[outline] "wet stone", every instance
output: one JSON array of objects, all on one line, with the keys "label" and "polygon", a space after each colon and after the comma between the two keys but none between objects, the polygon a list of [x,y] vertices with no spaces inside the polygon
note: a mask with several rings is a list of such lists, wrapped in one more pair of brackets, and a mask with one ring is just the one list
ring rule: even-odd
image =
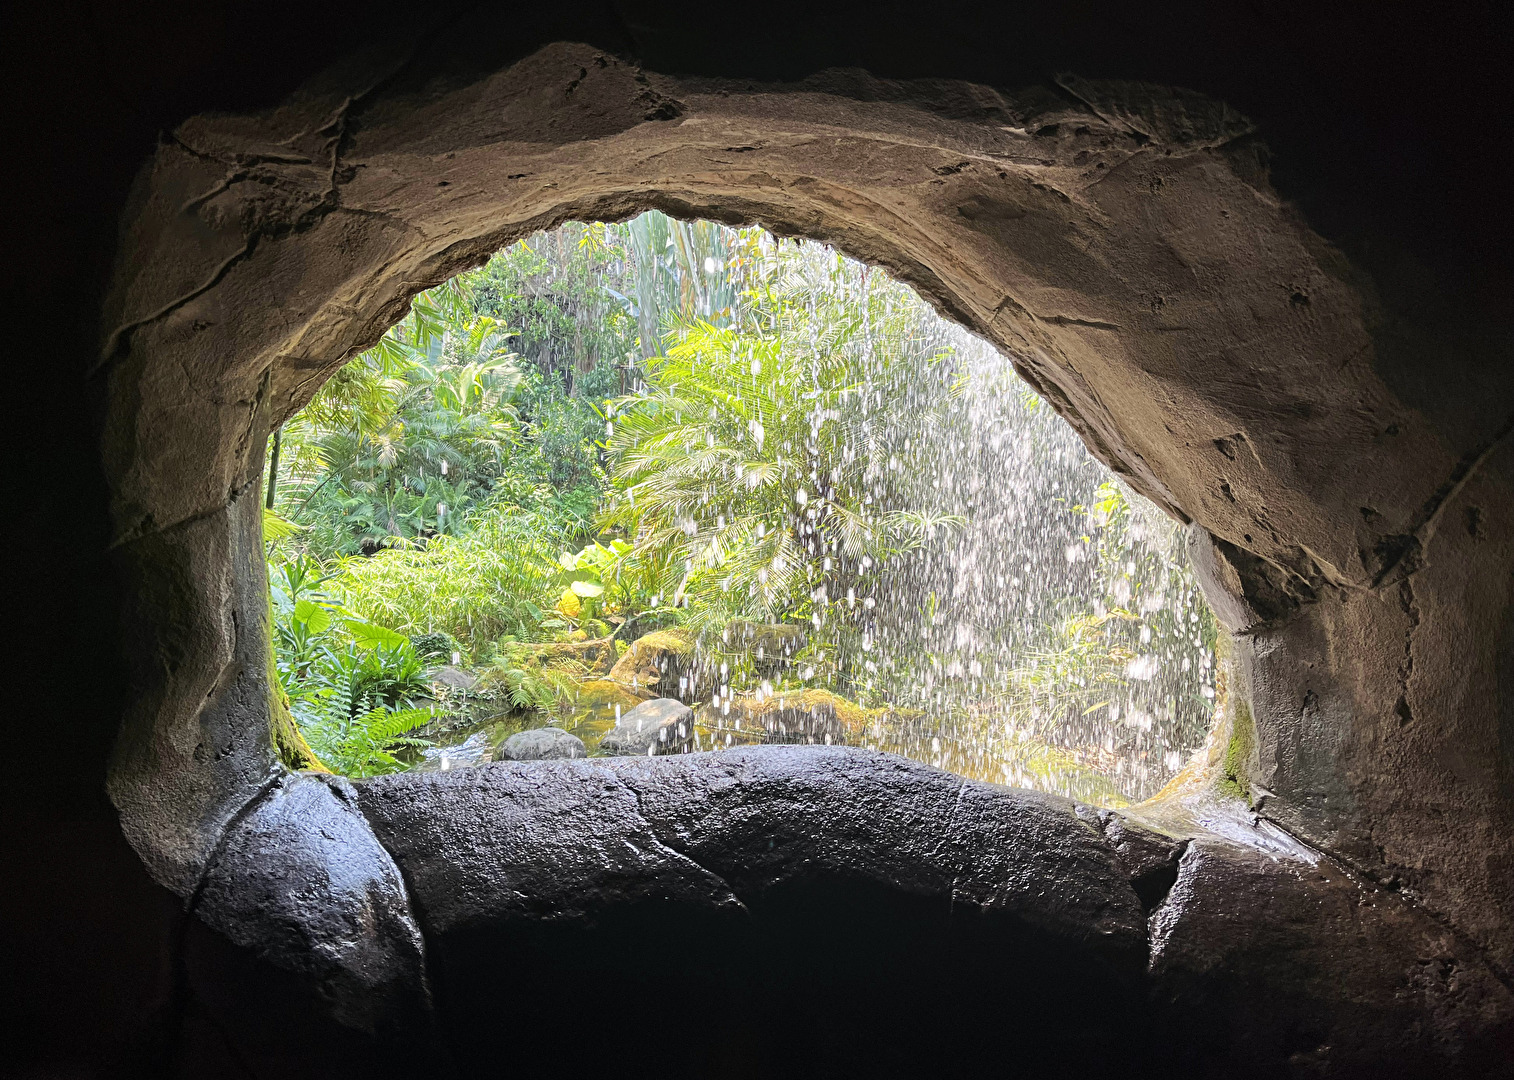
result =
[{"label": "wet stone", "polygon": [[804,626],[758,623],[745,620],[733,620],[726,625],[723,638],[731,649],[747,654],[760,670],[775,670],[786,666],[794,655],[804,648],[808,640]]},{"label": "wet stone", "polygon": [[587,756],[585,745],[578,737],[559,728],[546,727],[516,733],[500,743],[495,752],[495,761],[525,761],[582,758]]},{"label": "wet stone", "polygon": [[693,738],[694,714],[690,707],[672,698],[658,698],[639,705],[623,715],[615,727],[600,740],[600,747],[605,753],[616,756],[665,754],[675,752],[687,745]]},{"label": "wet stone", "polygon": [[694,637],[685,630],[670,629],[650,633],[638,638],[615,663],[609,674],[610,679],[637,689],[652,689],[661,694],[670,696],[675,693],[681,698],[696,699],[705,695],[710,676],[697,661]]}]

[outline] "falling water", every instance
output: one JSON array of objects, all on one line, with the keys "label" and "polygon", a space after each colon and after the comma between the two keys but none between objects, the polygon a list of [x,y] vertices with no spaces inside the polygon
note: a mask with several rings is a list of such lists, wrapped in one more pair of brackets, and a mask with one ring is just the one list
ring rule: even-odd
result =
[{"label": "falling water", "polygon": [[[1214,622],[1189,570],[1180,525],[1121,482],[1090,454],[1077,435],[1016,376],[1009,360],[981,339],[936,319],[954,359],[947,374],[957,381],[959,409],[947,424],[923,438],[924,452],[910,443],[921,435],[905,423],[889,423],[890,457],[909,455],[920,501],[951,512],[966,523],[949,537],[882,566],[870,599],[874,613],[860,642],[873,693],[920,715],[885,732],[881,746],[964,774],[1109,802],[1148,797],[1169,780],[1203,739],[1213,707]],[[938,389],[921,379],[884,405],[892,417],[903,417]]]},{"label": "falling water", "polygon": [[[869,374],[842,392],[840,406],[810,415],[809,461],[819,463],[816,440],[839,437],[835,459],[856,466],[847,476],[812,471],[793,497],[792,528],[829,577],[810,596],[815,639],[829,643],[820,664],[796,663],[778,675],[784,687],[823,687],[873,710],[861,742],[966,775],[1112,804],[1148,797],[1174,776],[1203,739],[1214,707],[1217,627],[1190,572],[1179,526],[1094,459],[1070,427],[1019,379],[1008,356],[937,315],[912,294],[904,304],[908,358],[875,356],[885,339],[864,325],[851,360]],[[627,225],[629,254],[605,273],[632,275],[633,314],[644,332],[657,324],[653,275],[662,274],[693,316],[721,321],[738,301],[726,254],[778,251],[778,241],[757,231],[740,234],[709,223],[683,224],[646,214]],[[819,516],[844,486],[852,504],[875,514],[916,511],[925,523],[922,543],[884,558],[844,560],[835,542],[819,542]],[[797,245],[797,271],[834,295],[851,296],[865,325],[874,290],[904,290],[886,277],[812,243]],[[725,716],[732,694],[771,699],[774,685],[750,670],[726,673],[724,654],[705,639],[705,662],[720,669]],[[619,718],[619,707],[584,710],[567,724],[590,744]],[[695,731],[698,746],[733,746],[732,730],[718,720]],[[708,522],[686,521],[690,535],[727,526],[712,504]],[[773,439],[754,420],[747,431],[757,454]],[[752,355],[751,381],[778,377]],[[478,759],[486,743],[473,737],[467,757]]]}]

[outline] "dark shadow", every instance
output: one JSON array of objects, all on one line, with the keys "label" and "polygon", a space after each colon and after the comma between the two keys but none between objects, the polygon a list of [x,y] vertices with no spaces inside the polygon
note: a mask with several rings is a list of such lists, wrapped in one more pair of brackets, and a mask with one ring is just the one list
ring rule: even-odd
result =
[{"label": "dark shadow", "polygon": [[432,946],[433,973],[448,1026],[444,1037],[466,1076],[534,1075],[600,1077],[632,1071],[667,1077],[771,1077],[1090,1076],[1116,1069],[1120,1077],[1156,1076],[1162,1056],[1145,1006],[1142,975],[1007,915],[907,894],[874,883],[830,881],[783,884],[752,902],[746,915],[656,901],[609,910],[594,926],[522,922],[448,935]]}]

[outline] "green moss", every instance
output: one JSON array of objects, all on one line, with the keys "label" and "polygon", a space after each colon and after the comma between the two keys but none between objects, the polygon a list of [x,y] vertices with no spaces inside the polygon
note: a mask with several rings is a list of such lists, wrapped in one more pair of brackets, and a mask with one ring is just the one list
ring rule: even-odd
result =
[{"label": "green moss", "polygon": [[885,710],[867,708],[823,689],[806,689],[780,693],[760,701],[753,696],[741,695],[731,701],[728,715],[708,705],[701,707],[700,723],[715,724],[724,720],[739,729],[775,729],[780,724],[798,729],[816,727],[830,730],[849,739],[864,737],[868,724],[882,716]]},{"label": "green moss", "polygon": [[692,655],[695,649],[696,641],[694,635],[687,631],[679,629],[666,629],[653,632],[643,636],[633,643],[632,650],[640,648],[685,657]]},{"label": "green moss", "polygon": [[778,709],[799,714],[833,714],[849,736],[859,736],[863,734],[869,722],[878,715],[879,710],[871,710],[823,689],[806,689],[799,691],[780,694],[771,699],[771,704]]},{"label": "green moss", "polygon": [[266,642],[269,714],[271,743],[280,761],[291,769],[330,773],[330,769],[321,762],[300,731],[290,710],[289,703],[278,677],[275,652],[271,630],[273,623],[272,600],[270,595]]},{"label": "green moss", "polygon": [[648,699],[646,692],[639,694],[626,685],[606,679],[594,679],[581,682],[576,689],[576,704],[580,707],[612,707],[618,705],[625,711],[633,708]]},{"label": "green moss", "polygon": [[270,725],[273,744],[279,759],[290,769],[328,772],[332,771],[320,761],[300,731],[283,699],[283,692],[276,687],[272,696]]},{"label": "green moss", "polygon": [[499,650],[501,658],[510,666],[527,670],[555,669],[571,674],[605,674],[613,665],[616,658],[614,648],[607,639],[558,642],[539,642],[535,643],[509,642],[502,644]]},{"label": "green moss", "polygon": [[1226,746],[1222,762],[1222,774],[1217,786],[1222,793],[1250,800],[1251,796],[1249,772],[1249,763],[1256,750],[1255,724],[1247,702],[1238,695],[1233,695],[1232,700],[1232,717],[1230,738]]},{"label": "green moss", "polygon": [[915,708],[892,705],[887,705],[876,711],[888,722],[898,725],[916,724],[928,720],[929,714],[924,710]]},{"label": "green moss", "polygon": [[692,633],[679,629],[669,629],[652,632],[639,638],[615,662],[609,678],[622,683],[641,686],[677,689],[679,678],[688,670],[696,648],[696,639]]}]

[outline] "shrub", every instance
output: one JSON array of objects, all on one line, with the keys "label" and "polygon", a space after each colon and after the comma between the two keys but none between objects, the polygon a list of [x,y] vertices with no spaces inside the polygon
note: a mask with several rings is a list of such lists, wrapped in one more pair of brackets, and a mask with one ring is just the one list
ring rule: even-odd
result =
[{"label": "shrub", "polygon": [[387,548],[368,559],[348,559],[339,583],[349,605],[367,614],[372,620],[403,634],[445,633],[478,653],[480,644],[508,635],[526,639],[534,635],[561,591],[558,555],[562,548],[565,525],[547,515],[514,507],[498,507],[475,516],[472,529],[463,537],[436,536],[425,547]]},{"label": "shrub", "polygon": [[431,631],[414,635],[410,638],[415,654],[423,660],[451,663],[454,655],[463,652],[462,647],[455,637],[444,631]]}]

